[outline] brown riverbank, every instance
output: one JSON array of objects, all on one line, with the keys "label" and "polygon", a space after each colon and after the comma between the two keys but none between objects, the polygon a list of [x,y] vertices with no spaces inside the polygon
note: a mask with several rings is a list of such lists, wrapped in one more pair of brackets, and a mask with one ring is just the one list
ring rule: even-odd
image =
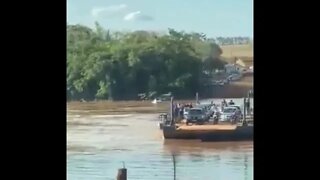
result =
[{"label": "brown riverbank", "polygon": [[246,77],[242,77],[244,78],[239,81],[230,83],[229,85],[225,85],[224,87],[219,88],[214,91],[212,97],[215,98],[231,98],[229,97],[237,98],[241,98],[246,96],[249,90],[253,89],[253,76],[248,76]]},{"label": "brown riverbank", "polygon": [[231,82],[230,84],[222,86],[216,86],[205,89],[200,93],[200,97],[203,98],[242,98],[247,96],[248,91],[253,89],[253,75],[249,75],[251,76],[246,76],[244,77],[240,80],[235,82]]},{"label": "brown riverbank", "polygon": [[[133,107],[136,109],[140,108],[142,113],[144,110],[148,112],[155,112],[162,108],[168,105],[165,103],[158,104],[151,106],[150,105],[151,100],[143,101],[113,101],[115,102],[104,100],[99,101],[94,101],[83,103],[78,102],[80,101],[71,101],[67,103],[72,105],[76,105],[77,108],[84,109],[93,109],[93,107],[100,109],[109,109],[113,112],[117,111],[121,112],[129,110]],[[200,92],[199,97],[202,98],[241,98],[246,96],[249,90],[253,90],[253,75],[249,75],[244,77],[240,80],[235,82],[231,82],[230,84],[222,86],[211,87]],[[194,101],[194,97],[191,97],[190,100],[178,100],[182,102],[187,102]],[[112,105],[116,104],[118,106],[114,108],[108,105],[112,104]]]},{"label": "brown riverbank", "polygon": [[168,102],[157,104],[152,104],[151,101],[114,101],[116,102],[108,101],[98,101],[96,102],[68,102],[67,105],[68,111],[79,111],[84,110],[88,111],[93,114],[97,113],[108,114],[122,114],[126,112],[135,113],[156,113],[167,110],[168,108]]}]

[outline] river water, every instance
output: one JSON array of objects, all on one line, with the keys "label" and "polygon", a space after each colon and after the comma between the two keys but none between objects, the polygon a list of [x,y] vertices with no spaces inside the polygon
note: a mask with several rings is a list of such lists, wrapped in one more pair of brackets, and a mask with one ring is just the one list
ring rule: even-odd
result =
[{"label": "river water", "polygon": [[128,180],[160,180],[173,179],[174,170],[173,165],[172,154],[175,154],[176,164],[176,179],[181,180],[253,180],[253,142],[204,143],[192,140],[163,140],[161,132],[158,126],[158,112],[166,110],[167,104],[153,105],[149,102],[127,102],[113,103],[103,102],[101,103],[72,103],[68,104],[67,117],[67,180],[97,180],[116,179],[117,169],[123,167],[123,161],[128,172],[127,173]]}]

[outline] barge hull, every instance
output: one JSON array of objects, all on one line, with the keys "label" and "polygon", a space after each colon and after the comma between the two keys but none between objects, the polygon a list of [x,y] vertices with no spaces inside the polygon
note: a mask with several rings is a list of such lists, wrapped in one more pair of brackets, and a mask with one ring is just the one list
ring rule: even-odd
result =
[{"label": "barge hull", "polygon": [[253,140],[253,126],[238,126],[233,129],[225,129],[227,130],[220,129],[216,130],[208,129],[201,129],[197,130],[197,129],[192,130],[182,129],[176,129],[175,127],[167,126],[163,126],[163,135],[165,139],[199,139],[203,141],[242,141]]}]

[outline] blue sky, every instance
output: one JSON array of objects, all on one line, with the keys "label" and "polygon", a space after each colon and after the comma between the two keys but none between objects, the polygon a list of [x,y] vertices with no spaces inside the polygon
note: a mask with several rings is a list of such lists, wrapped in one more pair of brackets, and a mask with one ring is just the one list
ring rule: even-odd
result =
[{"label": "blue sky", "polygon": [[104,27],[111,30],[122,30],[126,31],[137,30],[147,30],[164,31],[169,28],[173,28],[177,30],[183,30],[189,32],[201,32],[207,34],[208,37],[227,36],[246,36],[253,37],[253,0],[67,0],[67,22],[70,24],[81,24],[93,27],[94,22],[97,21]]}]

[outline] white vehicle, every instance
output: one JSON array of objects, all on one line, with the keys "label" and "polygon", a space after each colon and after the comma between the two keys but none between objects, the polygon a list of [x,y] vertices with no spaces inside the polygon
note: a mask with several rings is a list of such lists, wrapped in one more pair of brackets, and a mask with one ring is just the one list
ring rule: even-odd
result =
[{"label": "white vehicle", "polygon": [[226,83],[225,82],[224,80],[219,80],[221,81],[217,81],[217,84],[221,86],[222,86]]},{"label": "white vehicle", "polygon": [[238,105],[230,105],[227,107],[233,107],[238,108],[236,109],[240,112],[236,115],[240,115],[241,118],[243,118],[243,109]]},{"label": "white vehicle", "polygon": [[228,105],[228,107],[233,107],[237,108],[241,113],[242,111],[242,110],[240,106],[238,105]]},{"label": "white vehicle", "polygon": [[154,104],[161,103],[163,101],[160,99],[156,98],[151,102]]},{"label": "white vehicle", "polygon": [[232,81],[236,81],[241,79],[241,75],[239,74],[233,74],[229,76],[228,79],[228,80]]},{"label": "white vehicle", "polygon": [[237,108],[238,107],[233,107],[227,106],[229,107],[225,107],[221,115],[221,117],[220,121],[223,122],[232,121],[236,114]]},{"label": "white vehicle", "polygon": [[183,115],[185,119],[186,119],[190,109],[189,107],[185,107],[183,111]]}]

